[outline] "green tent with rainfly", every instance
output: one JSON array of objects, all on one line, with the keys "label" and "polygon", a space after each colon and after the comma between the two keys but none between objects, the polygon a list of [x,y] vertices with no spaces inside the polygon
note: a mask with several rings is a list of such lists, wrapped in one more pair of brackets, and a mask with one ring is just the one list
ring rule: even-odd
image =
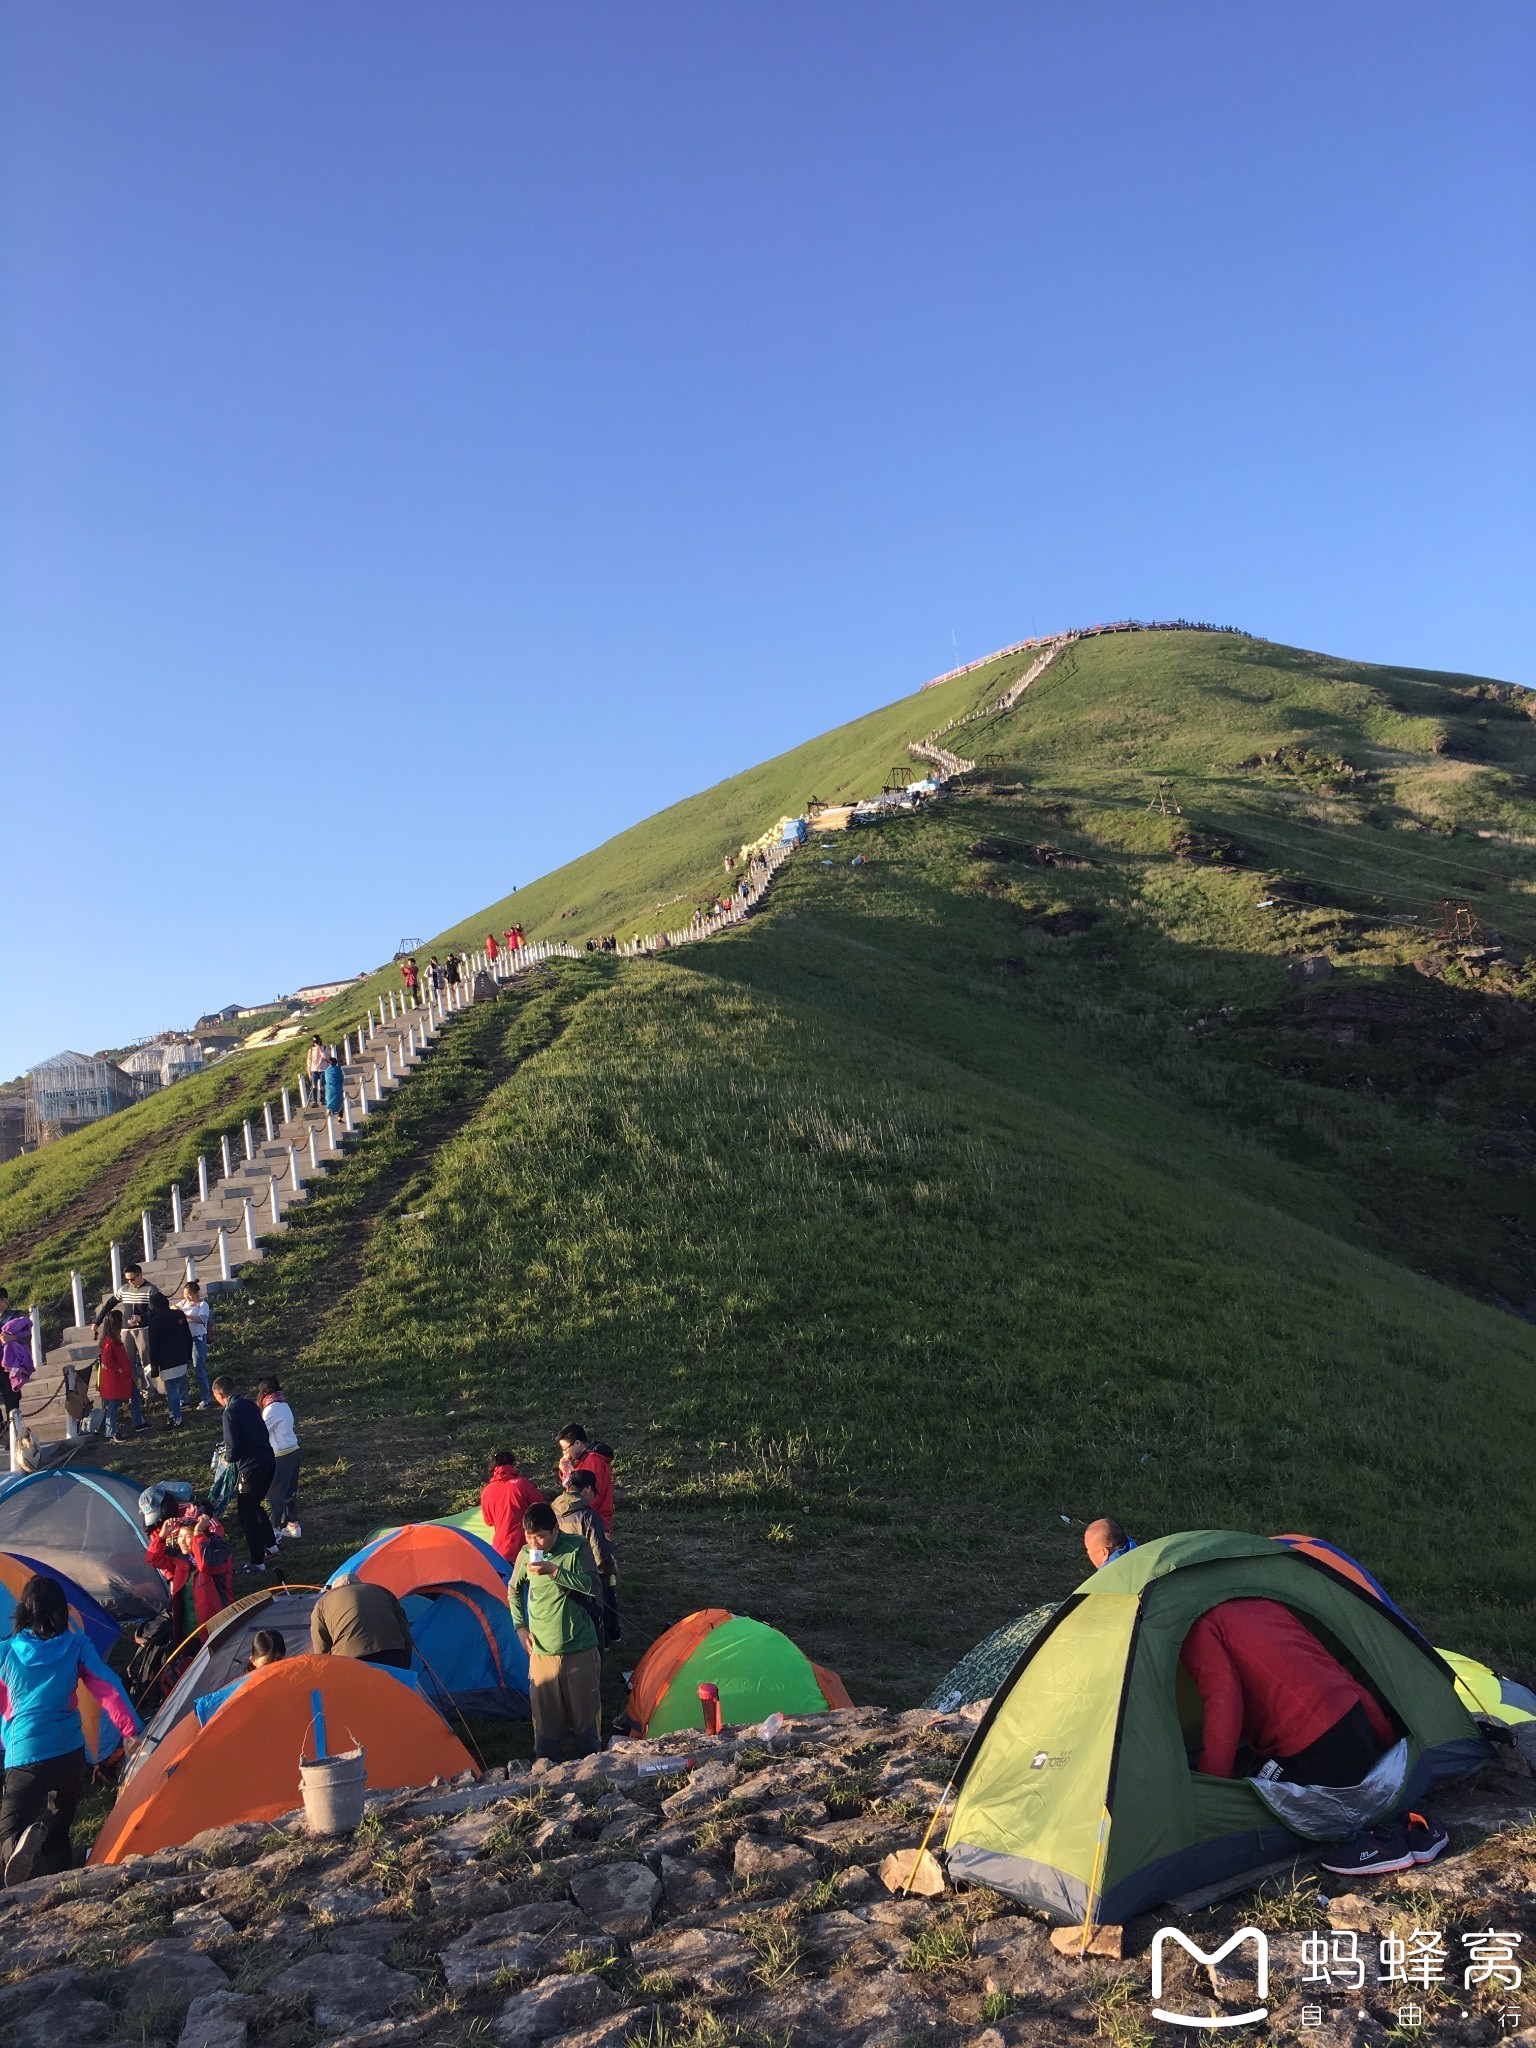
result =
[{"label": "green tent with rainfly", "polygon": [[1186,1890],[1231,1881],[1308,1846],[1279,1822],[1248,1780],[1204,1777],[1189,1765],[1200,1746],[1201,1699],[1179,1660],[1186,1633],[1202,1613],[1227,1600],[1264,1597],[1284,1604],[1384,1703],[1408,1742],[1407,1776],[1392,1809],[1401,1811],[1440,1779],[1465,1773],[1487,1759],[1487,1747],[1438,1654],[1403,1618],[1328,1566],[1263,1537],[1205,1530],[1149,1542],[1093,1574],[1035,1637],[993,1699],[956,1772],[957,1802],[945,1843],[950,1878],[985,1883],[1062,1920],[1118,1923]]}]

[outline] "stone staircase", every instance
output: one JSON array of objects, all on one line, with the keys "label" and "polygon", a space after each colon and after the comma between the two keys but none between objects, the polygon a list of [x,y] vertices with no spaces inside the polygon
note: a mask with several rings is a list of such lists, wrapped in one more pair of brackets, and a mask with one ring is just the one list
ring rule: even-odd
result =
[{"label": "stone staircase", "polygon": [[[485,951],[470,952],[458,987],[411,1002],[395,989],[370,1008],[365,1026],[343,1041],[344,1111],[331,1115],[299,1079],[264,1106],[263,1116],[222,1137],[219,1157],[200,1159],[197,1191],[189,1196],[179,1187],[171,1189],[172,1231],[160,1236],[147,1210],[142,1218],[142,1245],[113,1245],[111,1277],[71,1274],[74,1320],[53,1348],[44,1351],[40,1309],[32,1307],[34,1371],[11,1427],[11,1469],[21,1465],[20,1431],[31,1430],[42,1463],[59,1463],[87,1449],[92,1437],[67,1412],[66,1393],[78,1378],[89,1379],[99,1356],[91,1320],[100,1302],[120,1289],[123,1266],[138,1262],[147,1281],[169,1297],[188,1279],[196,1278],[210,1300],[235,1289],[244,1270],[264,1257],[264,1243],[287,1229],[289,1212],[344,1153],[348,1140],[375,1107],[414,1075],[455,1015],[472,1004],[476,986],[504,985],[555,957],[582,958],[585,949],[564,941],[534,941],[491,959]],[[616,954],[631,959],[710,938],[740,924],[758,907],[794,848],[764,835],[726,908],[683,928],[616,945]],[[296,1066],[308,1048],[294,1040]]]},{"label": "stone staircase", "polygon": [[[113,1246],[112,1274],[89,1291],[80,1272],[71,1274],[74,1318],[58,1345],[43,1354],[38,1310],[33,1309],[35,1373],[23,1392],[18,1424],[30,1428],[41,1446],[55,1440],[54,1461],[80,1440],[78,1426],[66,1413],[65,1394],[72,1376],[89,1374],[98,1356],[90,1320],[99,1301],[118,1288],[122,1265],[138,1261],[149,1283],[170,1297],[187,1278],[197,1278],[210,1299],[234,1289],[244,1269],[263,1258],[263,1241],[287,1229],[287,1214],[344,1153],[348,1140],[377,1105],[414,1075],[458,1010],[469,1006],[472,982],[453,994],[408,1006],[392,991],[370,1010],[366,1024],[344,1040],[344,1110],[332,1116],[297,1078],[262,1114],[222,1140],[220,1157],[199,1162],[199,1190],[188,1198],[180,1188],[171,1191],[173,1231],[161,1238],[145,1211],[141,1245]],[[535,965],[548,949],[533,946],[516,971]],[[301,1062],[306,1048],[295,1040],[295,1060]]]}]

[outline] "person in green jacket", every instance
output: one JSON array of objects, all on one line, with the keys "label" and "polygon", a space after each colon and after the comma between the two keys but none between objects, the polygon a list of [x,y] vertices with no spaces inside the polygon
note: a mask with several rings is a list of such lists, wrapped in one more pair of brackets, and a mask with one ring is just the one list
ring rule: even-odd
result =
[{"label": "person in green jacket", "polygon": [[586,1546],[575,1536],[564,1534],[551,1507],[542,1503],[529,1506],[523,1518],[524,1544],[515,1561],[509,1599],[514,1626],[529,1658],[529,1687],[537,1760],[561,1761],[563,1740],[569,1735],[577,1758],[599,1750],[601,1655],[593,1614],[598,1590],[587,1561]]}]

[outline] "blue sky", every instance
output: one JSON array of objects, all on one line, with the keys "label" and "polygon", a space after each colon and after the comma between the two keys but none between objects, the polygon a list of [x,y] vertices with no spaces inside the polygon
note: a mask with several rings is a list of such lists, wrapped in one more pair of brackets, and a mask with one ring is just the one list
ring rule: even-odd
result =
[{"label": "blue sky", "polygon": [[1,3],[0,646],[6,772],[0,1077],[60,1047],[122,1043],[217,1005],[364,968],[668,802],[1024,633],[1125,614],[1206,616],[1330,652],[1532,680],[1532,101],[1536,16],[1526,4],[973,1],[539,6],[492,0],[97,5]]}]

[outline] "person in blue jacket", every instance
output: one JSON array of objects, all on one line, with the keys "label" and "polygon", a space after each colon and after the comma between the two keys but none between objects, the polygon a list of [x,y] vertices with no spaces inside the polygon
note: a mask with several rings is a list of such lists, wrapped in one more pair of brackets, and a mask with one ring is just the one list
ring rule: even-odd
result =
[{"label": "person in blue jacket", "polygon": [[325,1109],[336,1115],[343,1113],[345,1080],[344,1069],[333,1051],[324,1072]]},{"label": "person in blue jacket", "polygon": [[83,1682],[126,1740],[139,1733],[139,1722],[117,1681],[85,1636],[72,1630],[66,1596],[57,1581],[35,1574],[25,1584],[15,1606],[12,1634],[0,1659],[0,1727],[3,1731],[5,1774],[0,1806],[0,1855],[6,1887],[36,1875],[53,1874],[71,1867],[71,1827],[87,1774],[87,1760],[76,1689]]}]

